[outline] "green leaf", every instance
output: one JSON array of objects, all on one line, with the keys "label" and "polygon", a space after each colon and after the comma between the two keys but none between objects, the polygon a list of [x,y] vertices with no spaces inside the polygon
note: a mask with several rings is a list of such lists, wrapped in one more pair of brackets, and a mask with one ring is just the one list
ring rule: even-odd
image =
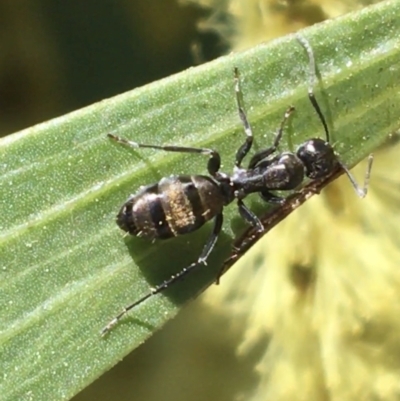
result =
[{"label": "green leaf", "polygon": [[[295,104],[296,110],[280,148],[291,149],[309,137],[323,136],[322,127],[307,98],[308,61],[304,50],[293,36],[289,37],[217,60],[2,139],[0,143],[1,194],[0,241],[0,364],[2,375],[0,390],[3,400],[61,400],[70,398],[140,344],[168,319],[175,315],[181,305],[211,283],[222,262],[229,254],[232,240],[244,226],[234,204],[226,208],[223,232],[207,267],[203,267],[163,295],[155,296],[133,311],[105,338],[100,337],[100,329],[126,305],[146,293],[153,286],[196,259],[211,229],[209,224],[197,232],[186,236],[153,244],[142,239],[125,237],[115,224],[115,215],[125,199],[142,185],[152,183],[169,174],[206,173],[207,158],[142,149],[134,151],[110,142],[105,135],[110,132],[143,143],[191,145],[219,149],[223,159],[223,171],[231,172],[235,151],[244,139],[234,100],[232,69],[236,66],[240,68],[245,104],[256,138],[255,150],[269,145],[288,105]],[[301,33],[312,43],[321,80],[316,94],[329,123],[337,152],[346,164],[353,165],[384,141],[386,136],[400,125],[400,2],[389,1],[355,14],[319,25]],[[266,209],[256,195],[246,202],[259,213]]]}]

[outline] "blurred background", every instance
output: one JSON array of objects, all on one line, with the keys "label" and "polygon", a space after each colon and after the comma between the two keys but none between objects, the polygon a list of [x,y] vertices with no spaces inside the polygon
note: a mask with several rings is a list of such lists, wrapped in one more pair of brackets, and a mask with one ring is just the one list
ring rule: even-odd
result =
[{"label": "blurred background", "polygon": [[69,112],[173,74],[192,66],[197,62],[199,52],[193,51],[193,46],[201,46],[201,57],[205,60],[213,59],[224,51],[224,47],[214,32],[200,32],[196,27],[197,22],[206,15],[205,11],[193,4],[181,5],[175,0],[148,1],[144,0],[104,0],[100,2],[95,0],[77,1],[39,0],[34,2],[27,0],[1,0],[0,5],[0,111],[0,136],[5,135]]}]

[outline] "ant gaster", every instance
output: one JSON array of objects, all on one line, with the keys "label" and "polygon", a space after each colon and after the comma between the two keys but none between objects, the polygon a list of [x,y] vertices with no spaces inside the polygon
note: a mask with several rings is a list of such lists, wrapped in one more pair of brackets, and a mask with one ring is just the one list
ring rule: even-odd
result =
[{"label": "ant gaster", "polygon": [[219,153],[212,149],[176,146],[164,146],[140,144],[108,133],[108,137],[117,142],[133,148],[148,148],[166,151],[209,155],[208,168],[209,175],[184,175],[164,177],[157,183],[145,187],[125,201],[117,216],[117,223],[121,229],[133,235],[153,239],[165,239],[195,231],[209,220],[214,219],[214,227],[197,260],[153,289],[146,295],[129,305],[103,328],[102,335],[106,334],[128,311],[177,282],[199,265],[205,264],[217,241],[223,222],[223,208],[236,200],[240,215],[251,225],[263,232],[264,228],[259,218],[244,204],[243,199],[251,193],[258,193],[266,202],[282,204],[286,200],[270,192],[277,190],[294,190],[303,182],[304,178],[317,179],[326,176],[339,165],[344,169],[357,193],[361,197],[366,196],[372,161],[370,156],[363,189],[359,187],[348,170],[339,160],[329,142],[329,131],[324,117],[316,100],[312,89],[315,72],[314,58],[311,47],[304,38],[298,38],[307,51],[310,60],[311,84],[308,92],[309,98],[321,121],[326,134],[326,140],[315,138],[308,140],[299,146],[296,152],[288,152],[276,153],[283,134],[284,127],[289,117],[294,110],[292,106],[287,108],[272,146],[257,152],[251,158],[247,168],[242,168],[242,161],[252,148],[253,134],[244,109],[238,69],[234,68],[234,81],[237,109],[247,138],[236,152],[234,172],[230,175],[220,172],[221,159]]}]

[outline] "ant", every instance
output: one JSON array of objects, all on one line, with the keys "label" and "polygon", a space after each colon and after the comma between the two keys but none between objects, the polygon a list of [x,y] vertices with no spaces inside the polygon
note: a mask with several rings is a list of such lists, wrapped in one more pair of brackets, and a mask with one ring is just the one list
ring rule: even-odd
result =
[{"label": "ant", "polygon": [[122,206],[117,216],[117,223],[120,228],[132,235],[153,239],[165,239],[192,232],[198,229],[208,221],[214,218],[214,227],[197,260],[157,286],[144,296],[126,307],[102,329],[101,334],[106,335],[126,313],[151,297],[165,290],[191,272],[199,265],[205,264],[217,241],[223,222],[223,208],[236,200],[240,216],[260,232],[264,232],[264,226],[260,220],[244,203],[243,198],[252,193],[257,193],[267,202],[282,205],[286,199],[270,192],[277,190],[293,190],[301,185],[305,177],[315,180],[328,176],[340,166],[347,175],[358,195],[362,197],[366,196],[373,159],[371,155],[365,177],[364,187],[360,188],[346,166],[342,164],[336,155],[330,143],[328,126],[314,95],[315,63],[311,46],[303,37],[297,37],[306,50],[310,61],[310,86],[308,92],[309,99],[323,125],[327,140],[319,138],[309,139],[299,146],[295,153],[289,152],[276,153],[281,140],[286,122],[295,109],[292,105],[286,110],[272,146],[257,152],[252,156],[247,168],[242,167],[242,162],[251,149],[253,142],[253,133],[244,109],[238,69],[234,67],[234,84],[237,110],[246,136],[245,140],[236,152],[234,169],[231,175],[220,172],[221,159],[219,153],[213,149],[177,146],[164,146],[141,144],[110,134],[109,138],[131,148],[148,148],[166,151],[207,155],[209,158],[207,167],[209,175],[184,175],[164,177],[157,183],[145,187],[130,197]]}]

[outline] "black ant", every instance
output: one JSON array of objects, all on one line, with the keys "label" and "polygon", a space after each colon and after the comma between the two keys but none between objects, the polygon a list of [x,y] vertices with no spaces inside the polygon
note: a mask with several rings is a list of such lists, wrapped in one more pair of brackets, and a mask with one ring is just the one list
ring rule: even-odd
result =
[{"label": "black ant", "polygon": [[165,239],[192,232],[196,230],[209,220],[214,219],[214,226],[211,234],[197,260],[153,289],[147,294],[128,306],[105,326],[101,333],[106,334],[129,311],[151,297],[163,291],[184,277],[199,265],[205,264],[217,241],[223,222],[223,208],[236,199],[240,216],[260,232],[264,231],[264,226],[258,217],[244,204],[243,199],[251,193],[258,193],[266,202],[281,204],[286,200],[270,192],[280,190],[294,190],[303,182],[304,178],[317,179],[325,177],[340,166],[348,176],[359,197],[366,196],[372,161],[370,156],[363,189],[359,187],[350,172],[339,160],[329,142],[329,131],[323,115],[313,93],[313,83],[315,72],[314,58],[311,47],[305,39],[299,38],[310,58],[311,84],[308,92],[309,98],[321,121],[325,131],[326,139],[313,138],[300,145],[295,153],[289,152],[276,153],[283,134],[284,127],[289,117],[294,110],[293,106],[289,107],[285,113],[272,146],[259,151],[252,156],[246,169],[241,166],[243,160],[251,149],[253,142],[253,134],[243,106],[238,69],[234,68],[234,77],[236,101],[239,116],[244,128],[246,139],[236,152],[234,171],[232,175],[219,172],[221,161],[219,153],[212,149],[176,146],[164,146],[140,144],[108,133],[108,137],[117,142],[133,148],[148,148],[166,151],[209,155],[208,168],[209,176],[201,175],[185,175],[164,177],[157,183],[145,187],[127,200],[123,205],[117,216],[117,223],[121,229],[133,235],[153,239]]}]

